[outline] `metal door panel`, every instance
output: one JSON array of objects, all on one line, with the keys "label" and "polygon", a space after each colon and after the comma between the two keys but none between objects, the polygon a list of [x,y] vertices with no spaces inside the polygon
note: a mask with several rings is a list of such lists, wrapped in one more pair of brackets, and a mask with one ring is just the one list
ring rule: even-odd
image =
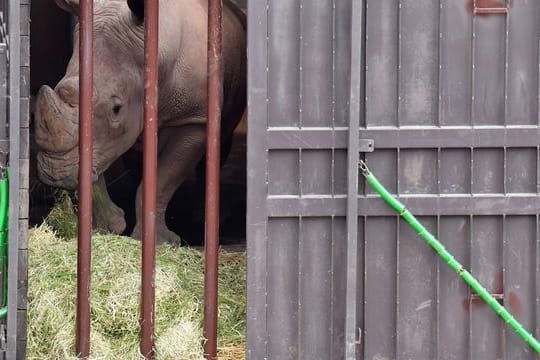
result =
[{"label": "metal door panel", "polygon": [[[357,159],[363,157],[377,177],[435,232],[441,240],[529,329],[538,332],[538,234],[540,134],[538,111],[538,22],[540,5],[534,2],[509,2],[507,11],[492,15],[474,14],[473,1],[312,0],[295,2],[254,0],[250,1],[250,109],[248,179],[248,279],[248,358],[288,358],[280,344],[288,344],[297,358],[422,359],[496,359],[533,358],[532,353],[402,221],[356,174]],[[370,150],[367,139],[374,140],[375,151],[356,156],[356,150]],[[288,338],[279,338],[282,329]]]}]

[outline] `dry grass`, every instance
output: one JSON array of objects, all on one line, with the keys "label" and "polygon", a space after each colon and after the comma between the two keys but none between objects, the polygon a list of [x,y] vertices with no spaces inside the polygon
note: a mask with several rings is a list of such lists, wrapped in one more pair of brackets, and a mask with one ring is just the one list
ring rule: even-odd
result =
[{"label": "dry grass", "polygon": [[73,197],[75,195],[65,190],[57,189],[54,192],[55,203],[54,207],[47,216],[46,222],[56,235],[66,240],[71,239],[77,236],[77,216]]},{"label": "dry grass", "polygon": [[[30,231],[29,260],[29,298],[28,359],[73,359],[76,289],[76,240],[58,237],[49,225],[43,225]],[[129,238],[111,235],[94,235],[92,250],[92,273],[91,296],[92,318],[91,349],[92,359],[140,359],[138,348],[139,337],[140,255],[141,247],[139,242]],[[157,248],[156,271],[156,359],[202,359],[202,342],[201,317],[203,305],[203,258],[200,252],[184,247],[180,248],[163,245]],[[245,321],[245,254],[224,254],[220,255],[219,311],[220,359],[245,359],[244,345]]]},{"label": "dry grass", "polygon": [[235,344],[233,343],[229,345],[225,344],[219,347],[218,352],[218,359],[229,360],[244,359],[246,358],[245,347],[245,343],[241,343]]}]

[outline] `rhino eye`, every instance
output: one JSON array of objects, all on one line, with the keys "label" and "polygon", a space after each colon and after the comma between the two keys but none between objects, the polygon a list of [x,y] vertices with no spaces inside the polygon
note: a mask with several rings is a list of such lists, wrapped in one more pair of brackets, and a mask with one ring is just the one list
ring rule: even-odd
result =
[{"label": "rhino eye", "polygon": [[119,104],[115,105],[114,105],[113,109],[113,113],[116,115],[118,115],[122,108],[122,105],[117,105]]}]

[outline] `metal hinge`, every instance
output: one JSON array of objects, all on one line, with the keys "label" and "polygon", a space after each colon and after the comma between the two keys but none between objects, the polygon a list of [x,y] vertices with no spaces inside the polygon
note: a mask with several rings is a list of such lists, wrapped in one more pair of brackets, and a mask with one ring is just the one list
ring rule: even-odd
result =
[{"label": "metal hinge", "polygon": [[0,352],[5,352],[7,349],[7,328],[6,324],[0,324]]},{"label": "metal hinge", "polygon": [[5,152],[0,149],[0,179],[4,179],[6,177],[6,173],[9,159],[9,153],[7,152]]}]

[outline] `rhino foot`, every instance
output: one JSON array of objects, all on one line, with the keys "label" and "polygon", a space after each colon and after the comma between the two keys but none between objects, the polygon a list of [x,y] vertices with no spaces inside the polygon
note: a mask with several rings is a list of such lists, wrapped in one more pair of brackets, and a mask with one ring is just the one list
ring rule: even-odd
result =
[{"label": "rhino foot", "polygon": [[[181,245],[181,238],[177,234],[173,232],[168,229],[164,222],[157,221],[156,226],[156,242],[158,245],[160,244]],[[142,240],[142,226],[137,223],[132,232],[131,237],[138,240]]]},{"label": "rhino foot", "polygon": [[92,197],[93,215],[93,226],[96,230],[110,233],[119,234],[123,233],[126,227],[126,223],[124,213],[124,211],[115,204],[110,198],[107,189],[104,176],[100,175],[93,187]]},{"label": "rhino foot", "polygon": [[100,231],[117,234],[122,234],[126,227],[126,223],[123,210],[115,205],[111,203],[109,207],[105,208],[102,207],[98,210],[94,210],[94,228]]}]

